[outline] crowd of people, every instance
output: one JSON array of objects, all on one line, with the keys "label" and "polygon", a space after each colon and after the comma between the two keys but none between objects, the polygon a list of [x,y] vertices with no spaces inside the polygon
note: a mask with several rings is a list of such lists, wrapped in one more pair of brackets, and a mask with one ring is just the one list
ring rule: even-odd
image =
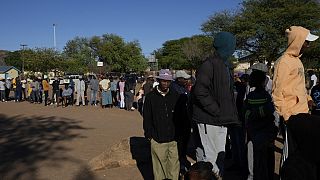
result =
[{"label": "crowd of people", "polygon": [[[319,38],[308,30],[298,26],[293,26],[286,30],[288,41],[288,48],[276,62],[273,70],[263,63],[257,63],[251,66],[247,73],[235,74],[229,61],[236,48],[236,38],[230,32],[221,32],[216,35],[213,43],[215,50],[215,54],[207,58],[197,70],[194,78],[184,70],[177,70],[174,76],[169,69],[161,69],[158,76],[149,76],[139,78],[129,77],[93,76],[88,79],[83,78],[73,79],[62,85],[57,77],[51,83],[46,76],[27,81],[19,77],[12,79],[0,79],[0,95],[2,103],[10,100],[10,91],[14,92],[14,101],[19,102],[26,99],[31,103],[44,103],[45,106],[52,105],[65,107],[69,105],[99,105],[103,108],[111,108],[115,106],[130,111],[137,109],[143,117],[143,123],[144,135],[150,144],[154,179],[159,180],[167,179],[176,180],[184,178],[193,180],[204,179],[223,179],[225,168],[238,170],[242,179],[253,180],[274,180],[275,162],[275,140],[280,133],[283,138],[284,144],[280,167],[280,175],[282,180],[316,180],[320,178],[320,148],[316,141],[320,136],[318,132],[320,125],[320,86],[317,82],[318,78],[313,71],[308,71],[309,83],[306,83],[304,68],[300,58],[305,49],[309,47],[309,43]],[[230,148],[233,165],[225,167],[226,150]],[[186,157],[192,158],[198,163],[192,164]]]},{"label": "crowd of people", "polygon": [[144,95],[144,92],[149,92],[157,83],[152,75],[150,75],[145,78],[132,75],[118,77],[114,76],[102,75],[80,76],[76,78],[69,78],[62,80],[57,77],[50,79],[45,75],[42,77],[35,77],[24,79],[21,75],[13,79],[9,77],[5,79],[1,78],[0,81],[0,94],[1,102],[5,102],[12,101],[17,102],[27,101],[33,104],[42,104],[46,106],[52,105],[56,107],[60,106],[65,107],[74,105],[79,106],[85,106],[89,105],[94,106],[99,106],[103,108],[108,108],[117,107],[129,111],[133,111],[136,109],[142,112],[142,103]]},{"label": "crowd of people", "polygon": [[[284,144],[280,166],[280,173],[281,179],[289,180],[316,180],[320,178],[319,165],[320,161],[319,154],[320,146],[316,141],[320,136],[320,117],[318,116],[320,100],[319,95],[320,89],[314,72],[309,73],[311,86],[306,83],[304,68],[300,58],[311,42],[317,40],[318,36],[311,34],[309,30],[298,26],[293,26],[286,30],[288,41],[288,47],[281,57],[277,60],[273,69],[262,63],[255,64],[250,67],[248,73],[234,76],[229,59],[235,51],[236,43],[235,37],[230,32],[220,32],[215,36],[214,41],[215,54],[207,59],[196,71],[195,82],[191,88],[187,87],[185,82],[190,76],[181,70],[182,77],[174,79],[169,69],[161,69],[157,78],[159,84],[146,94],[143,106],[143,125],[145,136],[150,141],[154,178],[158,180],[169,179],[175,180],[184,178],[196,180],[203,179],[223,179],[225,168],[231,170],[238,170],[240,179],[255,180],[274,180],[275,164],[275,141],[279,134],[283,137]],[[233,165],[225,167],[226,151],[230,147]],[[187,155],[198,162],[192,165],[186,158]],[[226,141],[230,141],[229,146]]]}]

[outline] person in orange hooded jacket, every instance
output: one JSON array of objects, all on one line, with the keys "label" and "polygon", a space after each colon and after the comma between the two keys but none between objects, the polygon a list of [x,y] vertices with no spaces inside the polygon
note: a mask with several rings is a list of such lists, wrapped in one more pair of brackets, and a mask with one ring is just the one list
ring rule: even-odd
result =
[{"label": "person in orange hooded jacket", "polygon": [[[311,166],[319,165],[320,161],[320,148],[319,143],[314,142],[314,139],[319,139],[320,135],[319,131],[320,127],[320,117],[309,115],[309,102],[312,102],[310,96],[308,96],[305,84],[305,76],[304,67],[300,59],[305,49],[309,47],[310,42],[315,41],[318,37],[318,36],[311,34],[309,30],[303,27],[297,26],[291,26],[286,32],[288,40],[288,47],[281,57],[277,60],[275,65],[273,85],[272,95],[275,107],[277,111],[283,118],[285,126],[285,131],[284,135],[285,141],[283,158],[284,166],[282,167],[291,167],[295,164],[286,164],[286,160],[299,158],[298,159],[311,164]],[[285,170],[281,172],[289,172]],[[293,162],[291,160],[287,162]]]}]

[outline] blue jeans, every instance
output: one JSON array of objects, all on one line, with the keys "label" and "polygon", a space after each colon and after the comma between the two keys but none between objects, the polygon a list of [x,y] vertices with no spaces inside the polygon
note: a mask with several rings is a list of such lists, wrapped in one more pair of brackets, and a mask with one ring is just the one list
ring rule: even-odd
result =
[{"label": "blue jeans", "polygon": [[17,88],[15,92],[15,99],[16,101],[20,101],[22,96],[22,89],[18,88]]},{"label": "blue jeans", "polygon": [[91,105],[96,104],[97,90],[92,90],[91,88],[91,92],[90,103]]}]

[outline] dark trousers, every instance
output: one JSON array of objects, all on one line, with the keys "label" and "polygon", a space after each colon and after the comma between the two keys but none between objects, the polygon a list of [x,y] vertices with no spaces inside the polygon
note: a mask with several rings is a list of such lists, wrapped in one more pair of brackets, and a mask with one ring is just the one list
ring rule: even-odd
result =
[{"label": "dark trousers", "polygon": [[246,155],[245,136],[245,132],[243,128],[244,127],[232,126],[228,128],[228,131],[230,135],[231,143],[231,150],[233,162],[239,167],[240,167],[242,172],[245,173],[248,171],[247,164]]},{"label": "dark trousers", "polygon": [[11,90],[6,88],[5,91],[5,99],[8,100],[9,100],[10,91]]},{"label": "dark trousers", "polygon": [[117,95],[117,91],[111,91],[112,99],[113,105],[116,106],[118,105]]},{"label": "dark trousers", "polygon": [[134,94],[129,91],[128,91],[124,93],[125,95],[125,104],[126,110],[131,110],[131,109],[133,106]]},{"label": "dark trousers", "polygon": [[178,153],[179,157],[180,167],[180,172],[184,174],[185,173],[186,173],[191,166],[191,163],[187,160],[187,156],[188,144],[190,137],[190,131],[191,130],[187,131],[182,135],[184,136],[178,139],[180,140],[177,140]]},{"label": "dark trousers", "polygon": [[266,140],[268,141],[257,143],[256,144],[253,140],[253,154],[254,164],[253,168],[254,180],[272,180],[274,179],[275,159],[274,144],[272,140],[270,141]]},{"label": "dark trousers", "polygon": [[45,100],[44,98],[45,105],[46,107],[48,100],[48,91],[44,91],[45,98],[44,96]]},{"label": "dark trousers", "polygon": [[298,179],[302,180],[306,179],[311,180],[318,180],[320,173],[319,169],[320,165],[320,144],[317,142],[320,138],[320,117],[304,113],[301,113],[296,115],[292,115],[286,123],[287,128],[289,152],[288,157],[284,163],[280,173],[282,179],[291,179],[288,177],[295,177],[292,179]]},{"label": "dark trousers", "polygon": [[16,101],[20,101],[22,97],[22,89],[20,88],[16,88],[15,95],[16,96],[14,96]]},{"label": "dark trousers", "polygon": [[[308,161],[312,162],[313,163],[320,164],[320,143],[316,142],[320,139],[320,117],[308,114],[301,114],[303,113],[296,115],[290,117],[287,123],[287,126],[293,140],[296,145],[296,151],[292,152],[293,153],[297,153],[299,154]],[[289,150],[290,148],[290,141],[289,143]]]},{"label": "dark trousers", "polygon": [[[60,90],[54,90],[52,94],[52,104],[54,102],[59,104]],[[56,99],[54,99],[54,95],[56,95]]]}]

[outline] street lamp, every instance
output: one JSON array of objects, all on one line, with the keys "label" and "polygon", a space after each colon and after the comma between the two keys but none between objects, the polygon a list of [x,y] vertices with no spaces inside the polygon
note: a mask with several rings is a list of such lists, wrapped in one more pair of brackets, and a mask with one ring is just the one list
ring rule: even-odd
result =
[{"label": "street lamp", "polygon": [[20,45],[22,48],[23,53],[22,60],[23,61],[22,64],[22,73],[24,77],[24,53],[25,47],[29,46],[26,44],[20,44]]},{"label": "street lamp", "polygon": [[54,45],[53,43],[54,47],[55,52],[56,50],[56,24],[53,24],[53,35]]}]

